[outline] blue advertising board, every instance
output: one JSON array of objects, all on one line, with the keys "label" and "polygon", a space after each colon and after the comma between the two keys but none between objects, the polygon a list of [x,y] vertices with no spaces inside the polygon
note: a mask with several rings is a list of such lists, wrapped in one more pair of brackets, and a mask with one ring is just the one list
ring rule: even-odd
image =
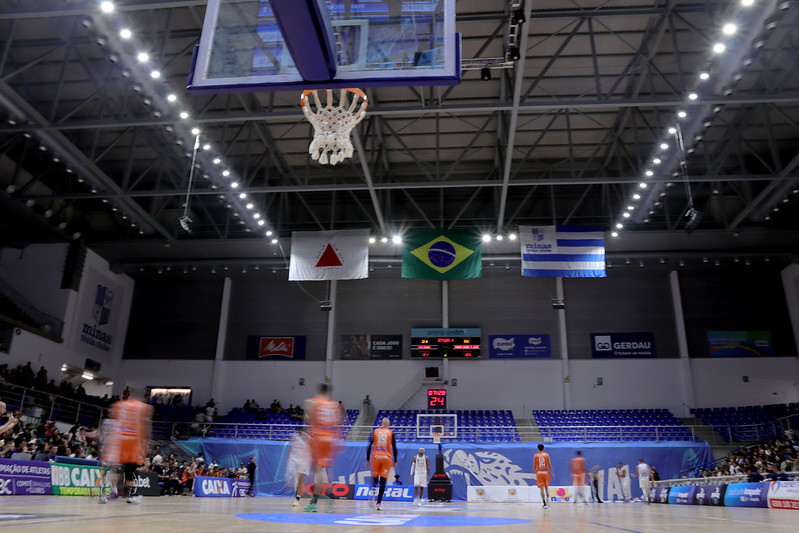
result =
[{"label": "blue advertising board", "polygon": [[591,349],[593,358],[653,358],[657,356],[656,350],[654,333],[650,332],[634,332],[630,333],[591,333]]},{"label": "blue advertising board", "polygon": [[[385,501],[403,501],[412,502],[414,499],[414,487],[411,485],[390,485],[385,488],[383,499]],[[376,499],[379,491],[379,487],[371,484],[359,484],[355,486],[355,490],[353,498],[356,500],[363,500]]]},{"label": "blue advertising board", "polygon": [[727,485],[723,484],[712,484],[697,487],[697,490],[695,496],[695,503],[699,505],[724,506],[724,496]]},{"label": "blue advertising board", "polygon": [[759,482],[757,483],[741,483],[728,485],[724,497],[724,505],[731,507],[768,507],[768,494],[769,482]]},{"label": "blue advertising board", "polygon": [[549,334],[540,334],[538,335],[489,335],[489,358],[551,358],[551,340]]},{"label": "blue advertising board", "polygon": [[232,488],[231,479],[227,478],[213,477],[203,477],[199,476],[195,478],[194,489],[195,496],[202,497],[232,497]]},{"label": "blue advertising board", "polygon": [[52,493],[51,480],[51,468],[49,462],[43,461],[0,459],[0,495],[48,495]]},{"label": "blue advertising board", "polygon": [[650,489],[650,500],[655,503],[667,504],[669,503],[669,499],[670,486],[660,486],[658,487],[654,487]]},{"label": "blue advertising board", "polygon": [[695,504],[695,496],[697,488],[696,486],[676,486],[669,489],[668,502],[670,504],[687,505],[691,505]]}]

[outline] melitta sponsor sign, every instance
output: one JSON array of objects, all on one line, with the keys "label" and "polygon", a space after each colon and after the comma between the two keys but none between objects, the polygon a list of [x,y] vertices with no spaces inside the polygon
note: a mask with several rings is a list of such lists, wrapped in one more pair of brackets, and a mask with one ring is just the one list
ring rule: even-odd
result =
[{"label": "melitta sponsor sign", "polygon": [[749,483],[729,484],[724,495],[724,505],[735,507],[768,507],[768,499],[769,483],[765,482],[759,483]]},{"label": "melitta sponsor sign", "polygon": [[255,360],[284,360],[305,359],[306,336],[247,336],[246,355],[246,359]]},{"label": "melitta sponsor sign", "polygon": [[106,494],[110,493],[110,487],[100,487],[100,480],[104,471],[102,467],[68,464],[53,463],[50,465],[51,473],[52,495],[99,495],[101,489]]},{"label": "melitta sponsor sign", "polygon": [[592,357],[597,358],[653,358],[657,356],[656,353],[654,333],[649,332],[639,332],[635,333],[591,333],[591,345]]},{"label": "melitta sponsor sign", "polygon": [[724,494],[726,490],[726,485],[716,484],[711,485],[698,486],[695,495],[695,503],[698,505],[703,505],[720,506],[724,505]]},{"label": "melitta sponsor sign", "polygon": [[51,495],[51,470],[50,463],[39,461],[0,459],[0,495]]},{"label": "melitta sponsor sign", "polygon": [[[383,501],[414,501],[414,489],[412,486],[400,485],[391,485],[386,487],[383,497]],[[354,500],[361,500],[376,499],[378,494],[379,486],[360,484],[355,486]]]},{"label": "melitta sponsor sign", "polygon": [[550,335],[546,334],[540,334],[536,335],[489,335],[489,358],[551,358],[551,344]]},{"label": "melitta sponsor sign", "polygon": [[767,496],[768,502],[768,506],[775,509],[782,509],[799,510],[799,481],[775,481],[769,483],[769,487]]}]

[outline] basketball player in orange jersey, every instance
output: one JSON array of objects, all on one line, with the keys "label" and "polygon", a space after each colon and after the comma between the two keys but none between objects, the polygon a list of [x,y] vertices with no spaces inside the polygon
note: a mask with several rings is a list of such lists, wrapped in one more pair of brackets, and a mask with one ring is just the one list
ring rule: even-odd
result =
[{"label": "basketball player in orange jersey", "polygon": [[572,482],[574,498],[573,503],[577,503],[581,497],[587,506],[588,502],[584,493],[585,483],[585,479],[587,472],[585,464],[585,460],[582,456],[582,452],[578,450],[574,458],[571,459],[570,468],[572,475]]},{"label": "basketball player in orange jersey", "polygon": [[[330,398],[330,386],[324,382],[318,386],[317,396],[307,401],[305,410],[307,419],[310,425],[309,431],[312,467],[314,476],[313,491],[313,496],[309,504],[303,509],[307,512],[317,512],[317,502],[320,497],[327,498],[327,496],[320,494],[322,485],[328,481],[327,468],[332,465],[337,446],[340,439],[340,427],[342,423],[341,409],[338,403]],[[332,510],[332,501],[327,509]]]},{"label": "basketball player in orange jersey", "polygon": [[376,510],[380,510],[388,476],[392,465],[396,468],[397,449],[396,442],[393,432],[389,427],[390,422],[388,418],[383,418],[381,422],[381,426],[375,429],[370,439],[366,457],[368,465],[371,455],[371,471],[373,479],[373,485],[379,483],[379,490],[377,499]]},{"label": "basketball player in orange jersey", "polygon": [[544,509],[548,508],[550,477],[554,478],[554,473],[552,469],[550,458],[548,453],[544,452],[544,444],[537,444],[538,451],[534,456],[534,471],[536,478],[536,482],[541,494]]},{"label": "basketball player in orange jersey", "polygon": [[108,440],[102,459],[112,464],[122,464],[125,481],[125,489],[128,503],[141,503],[141,496],[136,496],[136,469],[145,463],[146,443],[150,435],[150,425],[153,409],[150,405],[134,400],[129,399],[129,393],[127,389],[123,394],[123,398],[112,406],[112,416],[115,421],[112,434]]}]

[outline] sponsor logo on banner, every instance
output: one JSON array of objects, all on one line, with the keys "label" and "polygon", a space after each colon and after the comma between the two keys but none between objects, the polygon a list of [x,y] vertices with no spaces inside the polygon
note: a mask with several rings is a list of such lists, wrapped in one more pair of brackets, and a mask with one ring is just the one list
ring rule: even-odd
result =
[{"label": "sponsor logo on banner", "polygon": [[346,360],[392,359],[400,359],[402,356],[402,335],[377,335],[355,334],[346,334],[341,336],[340,354],[340,358]]},{"label": "sponsor logo on banner", "polygon": [[668,504],[689,505],[695,505],[695,497],[697,490],[697,486],[679,486],[677,487],[671,487],[668,498]]},{"label": "sponsor logo on banner", "polygon": [[[355,485],[340,483],[323,483],[321,489],[321,494],[336,499],[354,499]],[[302,494],[306,496],[312,496],[314,484],[312,483],[308,483],[304,486]],[[371,485],[363,485],[368,487]]]},{"label": "sponsor logo on banner", "polygon": [[154,472],[140,470],[136,470],[136,479],[135,483],[137,488],[137,494],[145,496],[160,496],[160,487],[157,474]]},{"label": "sponsor logo on banner", "polygon": [[91,466],[53,463],[50,465],[51,473],[52,494],[57,495],[78,495],[85,496],[89,495],[94,496],[99,494],[101,489],[106,494],[110,493],[110,487],[100,487],[100,480],[103,475],[104,469],[96,466]]},{"label": "sponsor logo on banner", "polygon": [[724,504],[723,495],[727,485],[719,485],[714,485],[698,486],[695,496],[695,503],[698,505],[704,505],[719,506]]},{"label": "sponsor logo on banner", "polygon": [[489,358],[551,358],[551,346],[550,335],[546,334],[541,334],[537,335],[489,335]]},{"label": "sponsor logo on banner", "polygon": [[799,510],[799,481],[774,481],[769,484],[768,495],[768,506],[775,509],[784,509]]},{"label": "sponsor logo on banner", "polygon": [[[383,501],[413,501],[413,487],[409,486],[387,486],[384,493]],[[378,494],[379,487],[370,485],[356,485],[354,499],[361,500],[375,499]]]},{"label": "sponsor logo on banner", "polygon": [[769,483],[764,482],[758,483],[741,483],[728,485],[724,497],[724,505],[731,507],[768,507],[768,501]]},{"label": "sponsor logo on banner", "polygon": [[248,496],[251,484],[250,484],[249,480],[239,479],[233,479],[231,482],[231,487],[232,497],[244,497]]},{"label": "sponsor logo on banner", "polygon": [[231,480],[227,478],[207,477],[197,477],[195,480],[195,495],[203,497],[231,497],[232,493],[231,486]]},{"label": "sponsor logo on banner", "polygon": [[109,323],[109,319],[114,298],[114,293],[109,288],[109,287],[97,284],[93,311],[93,317],[96,323],[101,326]]},{"label": "sponsor logo on banner", "polygon": [[246,354],[246,359],[255,360],[288,360],[305,359],[306,336],[262,336],[252,335],[247,337]]},{"label": "sponsor logo on banner", "polygon": [[574,497],[571,486],[550,486],[549,490],[550,502],[572,502]]},{"label": "sponsor logo on banner", "polygon": [[51,473],[50,464],[46,462],[21,460],[0,459],[0,495],[51,495]]},{"label": "sponsor logo on banner", "polygon": [[709,355],[715,357],[748,357],[775,356],[771,331],[707,331],[707,338]]},{"label": "sponsor logo on banner", "polygon": [[669,497],[670,487],[667,487],[658,487],[655,501],[659,503],[665,504],[669,504]]},{"label": "sponsor logo on banner", "polygon": [[641,332],[637,333],[591,333],[591,341],[592,357],[597,358],[651,358],[656,357],[656,351],[654,334],[650,332]]}]

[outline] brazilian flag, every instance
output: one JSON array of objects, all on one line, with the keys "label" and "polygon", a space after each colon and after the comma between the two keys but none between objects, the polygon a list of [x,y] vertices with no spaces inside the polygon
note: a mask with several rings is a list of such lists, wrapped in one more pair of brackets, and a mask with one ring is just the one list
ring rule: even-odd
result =
[{"label": "brazilian flag", "polygon": [[481,238],[479,230],[446,230],[426,229],[424,230],[409,230],[403,238],[404,244],[402,256],[402,278],[408,278],[442,280],[480,278],[482,265]]}]

